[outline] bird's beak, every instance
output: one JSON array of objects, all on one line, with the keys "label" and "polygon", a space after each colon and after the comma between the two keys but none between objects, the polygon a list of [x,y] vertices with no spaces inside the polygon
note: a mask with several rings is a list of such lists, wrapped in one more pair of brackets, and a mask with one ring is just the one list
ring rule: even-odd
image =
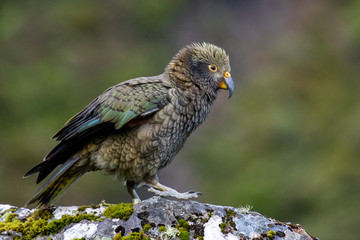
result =
[{"label": "bird's beak", "polygon": [[232,79],[230,73],[226,71],[224,74],[224,76],[220,78],[219,83],[219,88],[226,90],[229,90],[229,99],[232,96],[234,88],[234,84]]}]

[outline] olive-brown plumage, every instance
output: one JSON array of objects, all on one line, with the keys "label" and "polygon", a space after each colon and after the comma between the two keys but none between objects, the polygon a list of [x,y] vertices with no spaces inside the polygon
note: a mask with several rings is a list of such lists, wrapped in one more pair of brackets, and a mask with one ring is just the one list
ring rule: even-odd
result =
[{"label": "olive-brown plumage", "polygon": [[230,67],[228,57],[224,50],[211,44],[203,43],[196,43],[186,47],[178,52],[167,66],[164,73],[158,76],[137,78],[126,81],[112,87],[99,96],[80,112],[69,120],[53,137],[60,143],[44,157],[44,161],[36,166],[26,173],[25,177],[38,172],[37,184],[51,173],[56,167],[61,165],[27,204],[36,203],[38,207],[44,207],[55,201],[56,197],[82,175],[90,171],[102,170],[115,175],[116,178],[126,181],[127,188],[134,201],[140,201],[135,189],[147,183],[151,191],[161,196],[169,196],[184,199],[196,197],[200,193],[192,192],[180,193],[175,190],[160,184],[157,177],[157,171],[169,164],[182,147],[189,135],[205,120],[216,97],[219,89],[227,89],[231,97],[233,90],[233,82],[230,76]]}]

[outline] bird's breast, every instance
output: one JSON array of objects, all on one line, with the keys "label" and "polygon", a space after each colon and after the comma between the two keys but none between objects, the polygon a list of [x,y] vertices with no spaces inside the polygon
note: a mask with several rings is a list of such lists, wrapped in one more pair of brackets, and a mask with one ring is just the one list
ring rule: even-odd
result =
[{"label": "bird's breast", "polygon": [[[156,158],[160,159],[161,167],[162,167],[169,163],[180,150],[184,144],[187,138],[205,119],[209,112],[210,108],[207,104],[204,104],[200,101],[189,101],[181,98],[177,98],[168,104],[154,115],[152,119],[150,119],[148,123],[142,125],[138,130],[137,137],[146,144],[142,144],[142,151],[147,152],[152,152]],[[187,102],[187,104],[183,103]]]},{"label": "bird's breast", "polygon": [[[92,156],[98,169],[102,169],[115,174],[117,178],[129,179],[135,181],[140,181],[144,176],[156,174],[157,170],[164,167],[169,164],[182,147],[188,137],[205,119],[209,111],[210,106],[201,102],[189,101],[187,105],[182,105],[175,101],[170,102],[146,121],[140,124],[123,131],[108,137],[102,143],[98,150]],[[186,102],[182,99],[182,103]]]}]

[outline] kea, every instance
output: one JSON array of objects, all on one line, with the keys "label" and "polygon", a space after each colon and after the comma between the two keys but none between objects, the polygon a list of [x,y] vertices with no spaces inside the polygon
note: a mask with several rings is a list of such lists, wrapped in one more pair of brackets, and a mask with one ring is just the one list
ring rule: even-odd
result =
[{"label": "kea", "polygon": [[43,161],[27,172],[23,177],[38,173],[36,183],[40,182],[57,168],[55,172],[25,205],[34,204],[40,208],[50,206],[67,188],[84,174],[92,171],[103,170],[121,180],[125,181],[126,187],[134,202],[141,201],[135,190],[144,185],[148,186],[150,191],[160,196],[182,199],[196,198],[201,193],[192,191],[180,193],[173,189],[159,183],[157,172],[169,164],[180,150],[188,137],[206,118],[215,99],[219,89],[229,90],[229,99],[234,91],[234,85],[230,73],[229,57],[223,49],[208,43],[193,43],[180,50],[169,63],[162,74],[150,77],[140,77],[125,81],[107,89],[80,112],[68,120],[62,128],[52,137],[60,142],[44,157]]}]

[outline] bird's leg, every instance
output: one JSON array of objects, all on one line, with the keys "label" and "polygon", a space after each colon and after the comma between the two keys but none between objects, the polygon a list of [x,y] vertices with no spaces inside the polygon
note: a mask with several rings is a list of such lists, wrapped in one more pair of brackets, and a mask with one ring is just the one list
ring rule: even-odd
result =
[{"label": "bird's leg", "polygon": [[151,187],[147,190],[154,193],[157,195],[164,197],[173,197],[179,199],[185,199],[196,198],[200,195],[202,195],[202,193],[201,192],[189,191],[184,193],[180,193],[176,191],[176,190],[169,187],[163,185],[158,182],[157,177],[152,179],[149,181],[145,182]]},{"label": "bird's leg", "polygon": [[137,185],[134,181],[128,181],[127,179],[126,184],[128,193],[131,195],[133,203],[136,204],[140,202],[141,202],[141,200],[137,193],[135,189],[136,189]]}]

